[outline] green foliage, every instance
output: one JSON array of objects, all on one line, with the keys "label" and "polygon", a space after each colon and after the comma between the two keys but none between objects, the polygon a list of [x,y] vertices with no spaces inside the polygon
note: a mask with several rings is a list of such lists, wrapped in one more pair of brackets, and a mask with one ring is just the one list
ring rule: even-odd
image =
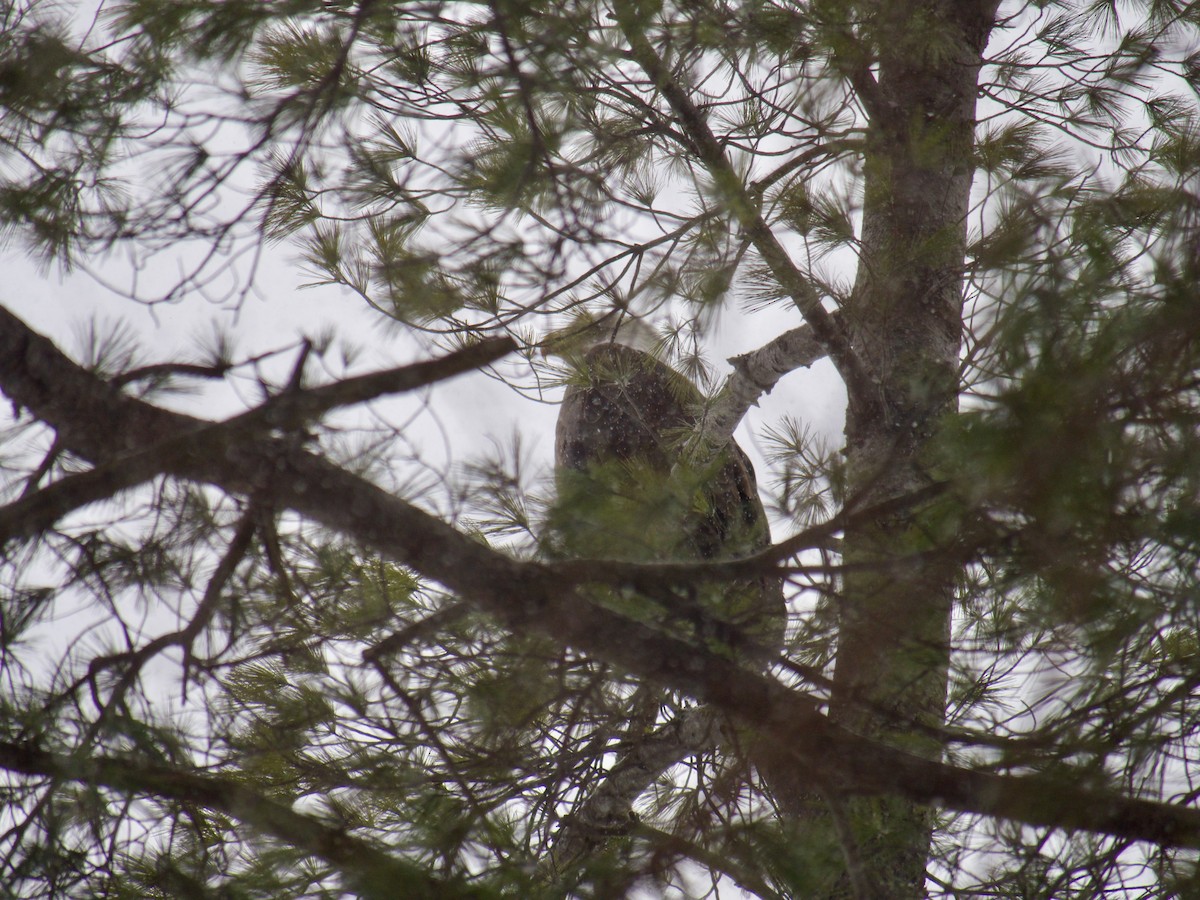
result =
[{"label": "green foliage", "polygon": [[250,60],[258,73],[255,80],[267,90],[287,90],[302,91],[320,89],[340,73],[344,44],[343,36],[333,29],[321,30],[291,24],[269,32],[257,44]]},{"label": "green foliage", "polygon": [[[812,527],[811,540],[790,556],[791,666],[773,674],[826,703],[848,584],[865,569],[885,587],[915,571],[952,571],[957,590],[945,748],[952,762],[1001,774],[1029,771],[1163,801],[1193,796],[1200,679],[1200,312],[1196,5],[1174,0],[1006,3],[979,78],[979,122],[971,149],[952,147],[937,85],[881,95],[887,77],[963,52],[945,15],[964,4],[856,2],[631,3],[629,13],[661,69],[647,72],[611,6],[589,2],[402,3],[218,0],[129,0],[85,19],[72,4],[7,3],[0,12],[0,240],[44,262],[99,271],[128,258],[131,297],[152,301],[198,295],[240,309],[263,243],[294,248],[312,284],[346,287],[395,336],[458,346],[483,333],[541,334],[578,313],[626,315],[674,325],[691,378],[705,371],[698,347],[739,311],[803,299],[761,248],[765,228],[824,307],[861,317],[844,325],[854,347],[893,333],[899,353],[927,347],[900,309],[862,309],[862,287],[899,284],[931,258],[954,258],[942,274],[966,307],[959,404],[936,423],[888,420],[897,451],[925,438],[916,493],[877,510],[857,496],[841,449],[785,417],[763,428],[776,537]],[[613,896],[641,891],[799,896],[842,889],[847,855],[885,853],[893,805],[854,800],[843,823],[786,821],[733,746],[664,768],[635,805],[639,820],[564,872],[547,873],[547,857],[621,754],[689,702],[542,637],[507,629],[412,573],[271,507],[256,484],[235,495],[164,476],[75,511],[0,556],[0,736],[8,747],[111,768],[40,775],[12,764],[0,784],[0,880],[15,896],[329,896],[394,890],[367,862],[335,852],[352,838],[464,894]],[[353,463],[515,557],[693,561],[714,468],[614,462],[562,476],[552,504],[547,474],[524,471],[519,448],[454,467],[424,458],[426,433],[381,403],[374,418],[307,422],[295,446],[322,455],[362,423]],[[949,896],[1101,896],[1190,890],[1195,868],[1180,851],[967,817],[936,822],[928,889]],[[896,184],[895,160],[925,167],[961,151],[954,177],[975,169],[964,260],[956,229],[901,236],[904,258],[868,259],[864,178]],[[563,591],[719,653],[729,649],[708,625],[752,611],[759,585],[698,583],[655,592],[564,582]],[[2,437],[5,516],[46,487],[107,462],[72,456],[70,422],[34,424],[16,407]],[[127,396],[183,401],[179,371],[144,372],[127,342],[92,331],[85,362]],[[223,345],[204,358],[246,398],[291,390],[266,357],[235,363]],[[220,807],[190,776],[290,809],[321,839],[307,846],[244,806]],[[846,527],[901,523],[905,540],[845,566]],[[492,372],[537,395],[553,378],[533,354]],[[892,114],[908,144],[886,159],[873,126]],[[727,555],[746,555],[764,542],[761,526],[730,536]],[[166,257],[175,285],[142,289],[140,274]],[[930,176],[905,200],[932,204],[949,188]],[[958,323],[942,322],[947,344],[931,366],[951,371]],[[930,383],[874,384],[881,396],[924,396]],[[775,336],[749,318],[731,332],[761,346]],[[117,782],[118,763],[142,770],[143,782]],[[906,747],[931,739],[922,729],[896,739]]]},{"label": "green foliage", "polygon": [[803,237],[813,239],[814,243],[826,250],[832,249],[838,245],[853,242],[855,235],[851,210],[846,199],[831,192],[821,192],[814,197],[805,183],[797,181],[778,196],[780,218]]},{"label": "green foliage", "polygon": [[162,54],[179,54],[185,59],[211,59],[223,62],[235,60],[248,51],[263,34],[263,28],[280,19],[315,12],[322,4],[306,0],[287,0],[265,3],[248,0],[191,0],[166,4],[148,0],[129,0],[118,5],[113,15],[114,31],[132,35]]}]

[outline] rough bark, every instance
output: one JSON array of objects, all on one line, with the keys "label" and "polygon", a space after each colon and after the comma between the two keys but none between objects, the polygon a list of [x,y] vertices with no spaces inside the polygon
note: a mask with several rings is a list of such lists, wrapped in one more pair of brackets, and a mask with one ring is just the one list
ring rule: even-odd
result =
[{"label": "rough bark", "polygon": [[[850,402],[846,427],[847,503],[874,505],[919,492],[937,480],[923,454],[941,419],[956,408],[958,356],[962,324],[962,286],[977,76],[996,3],[926,0],[913,6],[880,5],[871,24],[880,52],[876,86],[870,98],[860,265],[846,317],[855,351],[871,374],[878,394],[872,403]],[[831,717],[854,732],[890,741],[934,758],[940,753],[936,743],[897,722],[936,726],[943,721],[949,667],[950,621],[958,562],[949,552],[940,564],[935,552],[919,567],[873,570],[871,565],[938,548],[942,537],[930,513],[912,509],[851,524],[844,534],[844,559],[852,569],[843,581]],[[840,837],[856,844],[852,858],[864,869],[841,879],[833,895],[863,894],[894,898],[923,897],[933,813],[908,801],[849,801],[845,808],[849,833]]]}]

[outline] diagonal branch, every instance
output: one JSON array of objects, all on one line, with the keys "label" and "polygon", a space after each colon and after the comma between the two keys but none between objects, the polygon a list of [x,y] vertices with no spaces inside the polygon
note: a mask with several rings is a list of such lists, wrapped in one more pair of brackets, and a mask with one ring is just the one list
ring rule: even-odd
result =
[{"label": "diagonal branch", "polygon": [[865,412],[875,409],[879,402],[872,378],[865,364],[852,347],[846,329],[823,308],[820,295],[796,266],[762,215],[760,205],[743,183],[702,113],[695,105],[685,89],[675,80],[661,56],[647,38],[638,12],[629,0],[615,0],[614,11],[617,21],[628,42],[632,58],[644,71],[675,113],[696,155],[716,184],[734,217],[784,290],[791,298],[811,328],[814,337],[825,346],[847,387],[851,404]]},{"label": "diagonal branch", "polygon": [[109,756],[84,757],[57,753],[22,743],[0,742],[0,767],[15,773],[103,786],[128,795],[150,796],[199,805],[222,812],[262,833],[279,839],[298,849],[321,858],[335,866],[362,896],[388,898],[400,896],[433,900],[454,897],[483,897],[484,891],[429,875],[422,867],[388,854],[367,842],[280,803],[236,780],[201,775],[150,764],[146,761]]},{"label": "diagonal branch", "polygon": [[696,707],[684,710],[671,721],[636,741],[605,774],[601,785],[576,808],[557,834],[548,861],[553,876],[567,872],[615,835],[628,833],[636,823],[631,806],[659,775],[675,764],[719,745],[722,739],[720,719],[707,709]]},{"label": "diagonal branch", "polygon": [[154,443],[146,449],[100,464],[88,471],[68,475],[39,490],[24,495],[19,499],[0,508],[0,550],[11,540],[32,537],[52,527],[55,522],[71,512],[95,502],[112,498],[122,491],[147,482],[162,472],[162,456],[173,447],[187,442],[187,435]]},{"label": "diagonal branch", "polygon": [[[828,347],[816,338],[813,327],[804,325],[783,334],[757,350],[729,359],[735,369],[718,392],[715,400],[704,409],[696,434],[692,438],[702,450],[701,465],[711,455],[718,453],[729,443],[738,425],[751,406],[756,405],[760,397],[770,392],[784,375],[799,368],[806,368],[828,355]],[[839,311],[829,316],[840,328],[842,317]]]},{"label": "diagonal branch", "polygon": [[[167,433],[122,453],[121,449],[94,456],[96,467],[88,471],[70,475],[0,508],[0,548],[12,539],[34,536],[70,512],[143,483],[166,470],[165,459],[194,450],[188,445],[214,438],[219,442],[237,432],[250,439],[254,433],[272,429],[291,430],[336,408],[427,386],[496,361],[516,348],[511,338],[503,337],[472,344],[440,358],[358,376],[304,390],[288,390],[253,409],[220,424],[179,415]],[[0,353],[10,353],[9,365],[35,359],[45,350],[39,343],[18,341],[20,320],[0,306],[0,328],[13,339],[6,345],[0,341]],[[71,419],[55,415],[55,409],[67,400],[53,398],[53,386],[28,384],[29,402],[13,397],[21,406],[40,402],[39,418],[58,430],[74,428]],[[76,373],[63,373],[63,387],[83,388]],[[105,394],[115,402],[125,396],[107,384]],[[144,412],[155,408],[144,404],[127,408]],[[94,383],[85,388],[94,393]]]},{"label": "diagonal branch", "polygon": [[183,651],[183,665],[182,686],[186,693],[188,672],[193,656],[194,643],[217,613],[223,592],[238,566],[250,548],[255,526],[253,511],[243,516],[229,545],[219,561],[192,618],[184,628],[160,635],[139,647],[122,652],[95,657],[90,661],[86,678],[94,684],[97,673],[106,668],[125,666],[125,670],[111,691],[107,703],[101,707],[101,714],[88,730],[85,744],[90,743],[105,725],[110,711],[122,704],[124,696],[152,658],[170,648],[179,646]]},{"label": "diagonal branch", "polygon": [[339,407],[358,404],[386,395],[406,392],[437,383],[493,363],[517,348],[512,338],[503,335],[469,344],[442,357],[349,378],[302,390],[288,390],[272,398],[254,409],[231,420],[240,426],[260,424],[275,428],[290,429],[311,421]]},{"label": "diagonal branch", "polygon": [[[513,560],[418,508],[289,441],[242,435],[229,426],[214,426],[186,452],[163,459],[163,474],[205,482],[232,493],[255,493],[266,502],[295,511],[436,581],[516,632],[539,633],[654,682],[685,693],[768,739],[784,761],[843,794],[900,796],[919,803],[1044,826],[1091,831],[1169,846],[1200,848],[1200,810],[1080,787],[1048,775],[1010,775],[976,771],[923,758],[847,730],[825,717],[814,700],[770,678],[744,668],[724,653],[688,642],[589,602],[576,591],[576,582],[540,563]],[[14,316],[0,309],[0,391],[58,430],[66,448],[88,459],[108,458],[121,451],[194,428],[197,420],[124,396],[76,364]]]}]

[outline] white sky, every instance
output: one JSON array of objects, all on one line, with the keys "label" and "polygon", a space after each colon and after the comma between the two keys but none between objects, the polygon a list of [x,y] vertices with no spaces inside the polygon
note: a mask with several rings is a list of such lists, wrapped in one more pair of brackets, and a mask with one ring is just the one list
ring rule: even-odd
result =
[{"label": "white sky", "polygon": [[[303,336],[333,331],[341,342],[360,348],[352,370],[365,371],[430,356],[429,351],[416,347],[394,329],[380,329],[378,316],[359,298],[338,287],[301,288],[304,280],[291,245],[267,245],[251,291],[236,309],[226,308],[194,292],[177,302],[150,307],[114,293],[84,271],[46,271],[13,247],[0,248],[0,265],[5,273],[0,302],[36,329],[50,337],[77,359],[83,350],[85,328],[91,320],[106,328],[118,323],[137,337],[142,363],[196,358],[198,348],[219,326],[233,334],[238,358],[290,345]],[[548,475],[553,457],[553,427],[562,390],[549,391],[541,404],[490,378],[475,373],[436,387],[429,407],[404,434],[436,469],[466,461],[519,434],[530,461]],[[839,379],[828,362],[820,362],[811,369],[791,373],[749,413],[737,436],[755,461],[762,485],[770,478],[756,433],[788,416],[798,419],[829,443],[840,444],[844,396]],[[725,374],[724,358],[753,349],[801,323],[799,313],[785,307],[748,314],[725,315],[709,349],[709,359]],[[240,378],[235,393],[208,385],[199,397],[172,398],[169,404],[214,419],[240,411],[242,404],[258,399],[253,385]],[[159,254],[154,269],[139,274],[143,286],[157,279],[169,285],[185,255]],[[121,285],[130,274],[120,257],[102,262],[95,270],[105,282]],[[296,355],[284,354],[271,373],[284,380]],[[515,357],[506,365],[523,369],[525,364]]]}]

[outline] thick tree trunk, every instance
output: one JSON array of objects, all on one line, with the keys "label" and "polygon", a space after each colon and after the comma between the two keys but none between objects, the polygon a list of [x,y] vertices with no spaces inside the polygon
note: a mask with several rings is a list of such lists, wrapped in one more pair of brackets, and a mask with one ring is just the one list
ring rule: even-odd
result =
[{"label": "thick tree trunk", "polygon": [[[922,454],[941,417],[955,409],[962,310],[962,284],[977,75],[995,3],[928,0],[914,5],[889,4],[875,21],[880,51],[876,95],[865,99],[870,119],[866,167],[861,258],[853,297],[846,316],[855,350],[876,380],[878,395],[868,404],[851,400],[846,427],[847,503],[861,508],[915,493],[935,479]],[[938,756],[937,743],[911,727],[913,723],[936,725],[943,721],[949,666],[949,629],[958,563],[931,553],[914,564],[915,555],[936,548],[942,538],[935,523],[919,509],[857,523],[845,533],[845,576],[831,713],[837,722],[861,734],[884,737],[907,749]],[[850,872],[837,892],[897,898],[922,897],[933,819],[930,811],[904,801],[848,800],[835,811],[839,841],[846,847]]]}]

